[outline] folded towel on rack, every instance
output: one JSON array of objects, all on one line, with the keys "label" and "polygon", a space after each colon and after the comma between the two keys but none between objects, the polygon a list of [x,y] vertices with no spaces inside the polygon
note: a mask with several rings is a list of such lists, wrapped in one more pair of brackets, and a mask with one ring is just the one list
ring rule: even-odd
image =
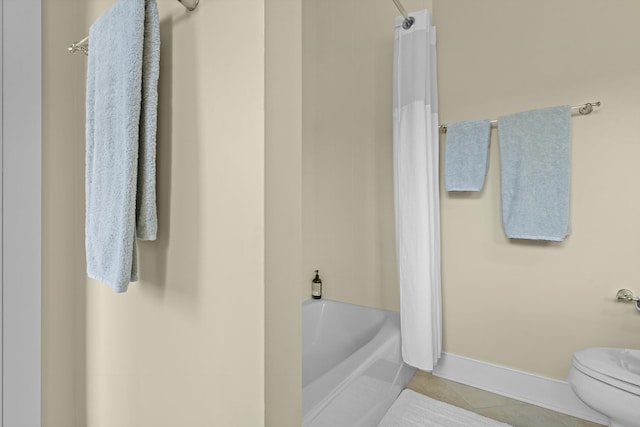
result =
[{"label": "folded towel on rack", "polygon": [[502,221],[505,234],[510,238],[555,241],[562,241],[570,232],[569,218],[570,198],[570,124],[571,110],[570,106],[559,106],[508,115],[498,118],[498,127],[501,173],[501,189]]},{"label": "folded towel on rack", "polygon": [[139,165],[137,183],[136,223],[136,234],[138,239],[145,240],[155,240],[157,235],[156,177],[156,143],[159,71],[160,67],[160,26],[159,15],[156,0],[146,0],[143,49],[142,78],[142,98],[140,124],[139,149]]},{"label": "folded towel on rack", "polygon": [[490,120],[482,120],[455,122],[447,125],[445,152],[445,188],[447,192],[460,191],[481,191],[489,165],[488,150],[490,138]]},{"label": "folded towel on rack", "polygon": [[107,284],[117,292],[126,292],[130,281],[137,281],[135,237],[154,239],[157,225],[155,209],[155,139],[157,100],[157,84],[159,65],[159,19],[156,0],[120,0],[92,24],[89,35],[90,51],[88,61],[86,111],[86,213],[85,238],[88,275]]}]

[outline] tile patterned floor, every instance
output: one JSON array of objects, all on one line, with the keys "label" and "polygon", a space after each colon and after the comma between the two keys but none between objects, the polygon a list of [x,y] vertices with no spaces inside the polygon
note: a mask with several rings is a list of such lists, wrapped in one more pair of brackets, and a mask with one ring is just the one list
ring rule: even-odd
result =
[{"label": "tile patterned floor", "polygon": [[601,425],[555,412],[550,410],[491,393],[465,385],[437,377],[425,372],[417,371],[407,388],[430,397],[505,423],[510,424],[515,427],[601,427]]}]

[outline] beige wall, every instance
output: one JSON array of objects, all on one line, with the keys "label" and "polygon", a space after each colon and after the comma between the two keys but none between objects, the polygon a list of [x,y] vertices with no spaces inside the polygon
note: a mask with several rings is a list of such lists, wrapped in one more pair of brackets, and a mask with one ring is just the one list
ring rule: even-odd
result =
[{"label": "beige wall", "polygon": [[[635,54],[640,38],[634,19],[640,11],[640,4],[634,0],[619,0],[606,8],[597,0],[582,1],[433,0],[433,10],[438,32],[439,87],[441,122],[490,117],[541,107],[601,100],[604,106],[591,116],[573,119],[571,236],[561,244],[507,241],[501,229],[498,154],[495,129],[491,149],[491,165],[484,191],[479,194],[448,195],[441,189],[444,337],[445,351],[561,379],[566,378],[573,350],[586,346],[640,346],[640,319],[633,307],[612,301],[618,287],[628,287],[640,293],[636,268],[640,254],[640,205],[632,187],[640,178],[636,161],[640,156],[640,103],[640,57]],[[398,309],[397,283],[395,269],[392,178],[391,117],[392,18],[396,13],[392,1],[378,4],[303,0],[303,264],[302,299],[308,298],[313,268],[320,268],[325,282],[325,297],[383,308]],[[406,3],[408,11],[424,8],[423,2]]]},{"label": "beige wall", "polygon": [[[87,425],[91,427],[194,426],[228,425],[254,427],[264,424],[264,37],[264,2],[260,0],[201,1],[196,12],[189,14],[174,0],[160,0],[162,47],[159,98],[158,163],[159,240],[140,244],[140,282],[131,285],[127,293],[118,295],[99,282],[87,281],[86,395],[87,399]],[[112,0],[96,0],[90,3],[85,30],[111,4]]]},{"label": "beige wall", "polygon": [[[326,298],[397,310],[399,305],[395,259],[392,152],[392,89],[394,16],[400,15],[391,0],[373,4],[369,1],[303,0],[303,278],[301,286],[302,300],[310,297],[313,270],[320,269]],[[431,0],[402,1],[408,11],[430,8]]]},{"label": "beige wall", "polygon": [[44,427],[84,427],[84,421],[85,286],[84,259],[84,106],[85,55],[70,55],[65,51],[69,43],[82,38],[87,30],[85,23],[86,6],[83,0],[42,1],[43,48],[42,67],[42,109],[43,121],[42,144],[42,423]]},{"label": "beige wall", "polygon": [[301,194],[301,132],[302,124],[301,101],[301,2],[296,0],[265,2],[265,237],[265,398],[266,414],[265,419],[267,427],[298,427],[301,423],[301,335],[300,302],[297,291],[301,278],[302,253]]},{"label": "beige wall", "polygon": [[566,378],[574,349],[587,346],[640,347],[640,315],[632,306],[613,302],[616,289],[626,286],[640,293],[637,268],[640,255],[640,203],[633,184],[640,180],[640,131],[638,95],[640,91],[640,57],[634,53],[640,42],[640,32],[634,18],[640,13],[640,3],[633,0],[618,0],[605,7],[597,0],[514,2],[507,0],[470,1],[434,1],[434,14],[438,32],[439,84],[442,122],[490,117],[535,108],[600,100],[604,105],[592,115],[572,119],[571,236],[561,244],[508,241],[501,230],[498,144],[495,129],[492,133],[490,168],[484,191],[474,195],[442,195],[443,281],[445,351],[562,379]]},{"label": "beige wall", "polygon": [[[397,14],[391,1],[374,8],[358,2],[302,1],[302,154],[296,153],[297,117],[287,130],[280,114],[296,112],[296,73],[276,65],[264,71],[265,13],[277,22],[277,8],[256,0],[205,2],[190,16],[174,0],[160,0],[162,52],[158,165],[160,240],[140,245],[141,279],[126,295],[116,295],[101,284],[84,280],[83,212],[84,110],[84,58],[63,53],[68,42],[85,36],[90,23],[112,3],[108,0],[44,2],[43,109],[43,425],[53,427],[86,426],[263,425],[265,390],[284,366],[265,337],[296,317],[298,306],[285,298],[281,314],[274,310],[277,297],[296,287],[295,255],[289,271],[281,260],[296,251],[274,237],[284,229],[286,241],[296,248],[296,212],[286,215],[290,223],[268,217],[282,206],[297,207],[296,161],[302,160],[302,299],[308,297],[313,269],[322,269],[326,297],[391,309],[399,307],[394,256],[391,150],[391,86],[392,18]],[[572,186],[572,235],[562,244],[512,243],[504,238],[500,227],[497,143],[493,140],[488,181],[479,196],[442,196],[442,230],[445,351],[564,379],[574,348],[594,345],[639,346],[640,321],[633,307],[611,301],[618,287],[636,288],[640,206],[633,194],[640,152],[637,95],[640,88],[640,60],[633,53],[640,42],[633,18],[640,10],[636,0],[619,0],[609,9],[594,0],[514,2],[506,1],[432,1],[438,32],[440,101],[442,122],[486,117],[552,105],[601,100],[604,106],[593,115],[573,119]],[[277,340],[297,349],[297,326],[290,325]],[[297,402],[294,374],[281,390]],[[287,139],[268,156],[263,149],[281,135]],[[269,72],[288,72],[293,81],[271,81]],[[431,1],[404,2],[409,11],[431,6]],[[284,35],[266,32],[267,55],[271,43]],[[268,168],[279,168],[278,155],[289,161],[271,176]],[[281,419],[295,420],[299,412],[291,408]],[[294,180],[286,192],[277,183],[288,178]],[[282,102],[270,96],[289,89]],[[265,89],[267,114],[266,142],[264,130]],[[267,398],[267,404],[282,405],[283,400]],[[288,359],[297,370],[297,354]],[[276,198],[265,206],[265,194]],[[286,47],[297,50],[295,38]],[[288,64],[296,69],[295,54]]]},{"label": "beige wall", "polygon": [[261,1],[202,3],[195,13],[189,14],[174,0],[160,0],[162,49],[158,141],[158,197],[160,230],[158,242],[140,244],[140,283],[132,284],[127,294],[117,296],[104,285],[86,279],[84,260],[84,87],[86,57],[66,54],[64,48],[87,33],[90,23],[113,3],[109,0],[44,2],[43,7],[43,90],[43,423],[44,427],[220,425],[247,426],[297,426],[300,422],[300,304],[296,290],[300,280],[301,250],[301,117],[300,2],[270,4],[266,11]]}]

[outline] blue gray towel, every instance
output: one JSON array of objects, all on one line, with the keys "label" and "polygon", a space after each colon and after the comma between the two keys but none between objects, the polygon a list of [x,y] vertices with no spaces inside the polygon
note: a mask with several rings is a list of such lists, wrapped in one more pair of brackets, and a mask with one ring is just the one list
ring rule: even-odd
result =
[{"label": "blue gray towel", "polygon": [[155,203],[155,145],[157,109],[157,85],[159,65],[159,17],[155,0],[120,0],[92,24],[89,34],[90,49],[88,62],[86,112],[86,212],[85,237],[88,275],[107,284],[117,292],[126,292],[130,281],[137,280],[135,237],[151,240],[155,238],[157,226]]},{"label": "blue gray towel", "polygon": [[159,15],[156,0],[146,0],[143,49],[142,78],[142,92],[139,143],[139,156],[137,186],[136,219],[136,234],[138,239],[145,240],[155,240],[157,235],[156,177],[156,141],[158,94],[158,85],[160,65],[160,26]]},{"label": "blue gray towel", "polygon": [[502,221],[505,234],[510,238],[555,241],[562,241],[570,232],[569,218],[570,196],[570,124],[571,110],[569,106],[560,106],[502,116],[498,119],[501,172],[501,187]]},{"label": "blue gray towel", "polygon": [[445,188],[447,192],[458,191],[481,191],[489,165],[488,152],[490,137],[490,120],[476,120],[451,123],[447,125],[447,129],[445,149]]}]

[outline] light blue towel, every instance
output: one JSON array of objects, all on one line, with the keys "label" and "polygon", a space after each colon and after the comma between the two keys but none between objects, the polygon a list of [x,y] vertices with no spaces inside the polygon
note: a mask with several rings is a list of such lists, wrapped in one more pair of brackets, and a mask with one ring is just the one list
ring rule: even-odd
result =
[{"label": "light blue towel", "polygon": [[562,241],[570,232],[569,218],[570,196],[570,129],[571,111],[570,106],[560,106],[502,116],[498,120],[501,172],[501,187],[502,221],[505,234],[510,238],[555,241]]},{"label": "light blue towel", "polygon": [[157,227],[155,203],[155,135],[157,112],[157,84],[159,65],[159,17],[155,0],[120,0],[94,22],[89,33],[89,54],[87,80],[86,129],[86,211],[85,238],[88,275],[107,284],[117,292],[126,292],[130,281],[137,281],[135,238],[154,239]]},{"label": "light blue towel", "polygon": [[490,120],[477,120],[475,121],[465,121],[448,124],[447,129],[445,149],[445,188],[447,192],[458,191],[481,191],[489,165],[488,152],[490,137]]},{"label": "light blue towel", "polygon": [[146,0],[143,49],[142,78],[142,99],[140,123],[139,148],[139,165],[137,183],[136,224],[136,234],[138,239],[145,240],[155,240],[157,235],[156,177],[156,141],[158,94],[158,85],[160,65],[160,26],[159,15],[156,0]]}]

